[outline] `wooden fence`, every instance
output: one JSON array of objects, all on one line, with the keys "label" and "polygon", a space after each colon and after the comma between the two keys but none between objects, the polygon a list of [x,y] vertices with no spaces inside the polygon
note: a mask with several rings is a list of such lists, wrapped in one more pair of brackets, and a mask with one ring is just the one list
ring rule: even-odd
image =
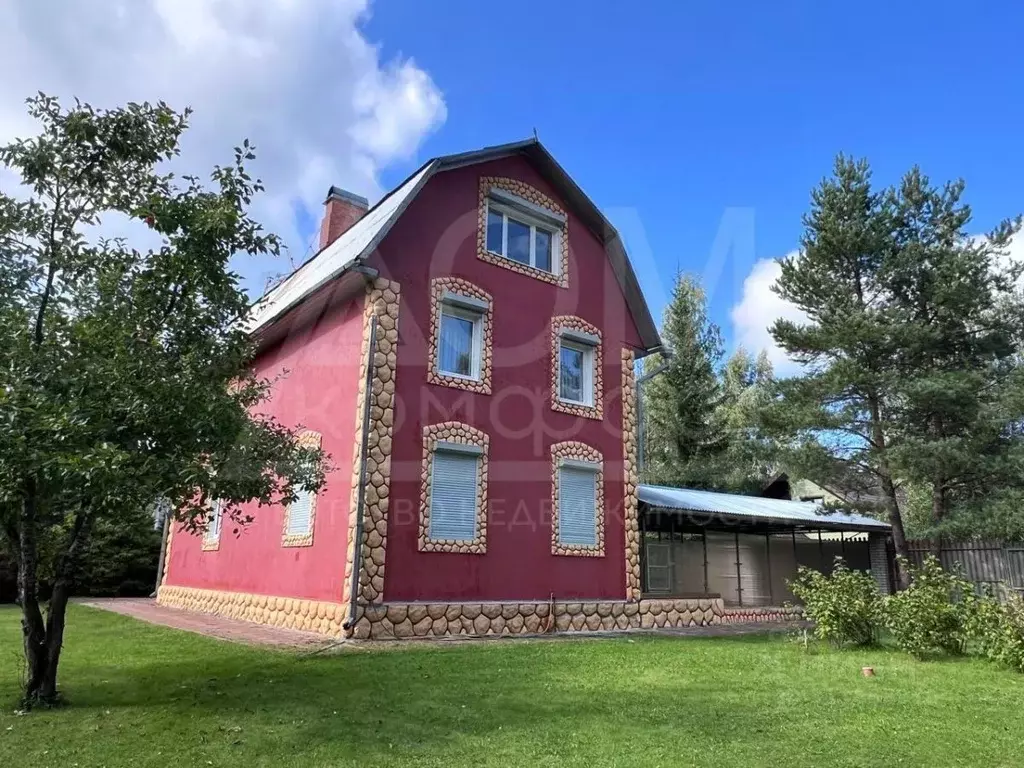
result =
[{"label": "wooden fence", "polygon": [[[973,582],[979,590],[988,587],[1003,599],[1011,592],[1024,596],[1024,543],[1018,542],[982,541],[942,541],[939,558],[944,568],[951,569],[959,564],[967,578]],[[916,565],[920,565],[926,555],[933,553],[932,541],[927,540],[910,540],[908,544],[910,560]]]}]

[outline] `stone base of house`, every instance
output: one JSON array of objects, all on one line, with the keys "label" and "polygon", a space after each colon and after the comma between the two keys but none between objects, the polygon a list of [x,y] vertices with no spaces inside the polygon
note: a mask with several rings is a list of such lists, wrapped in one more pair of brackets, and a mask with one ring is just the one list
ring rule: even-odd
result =
[{"label": "stone base of house", "polygon": [[639,601],[575,602],[392,603],[358,606],[354,626],[347,632],[342,628],[349,612],[345,604],[304,599],[172,586],[162,586],[156,600],[162,605],[199,612],[210,613],[272,626],[318,633],[332,637],[348,636],[357,639],[398,639],[422,637],[521,635],[705,626],[723,623],[794,620],[803,617],[798,608],[725,608],[720,598],[648,599]]},{"label": "stone base of house", "polygon": [[805,618],[802,608],[793,606],[784,607],[728,607],[724,609],[722,623],[786,622],[799,621]]}]

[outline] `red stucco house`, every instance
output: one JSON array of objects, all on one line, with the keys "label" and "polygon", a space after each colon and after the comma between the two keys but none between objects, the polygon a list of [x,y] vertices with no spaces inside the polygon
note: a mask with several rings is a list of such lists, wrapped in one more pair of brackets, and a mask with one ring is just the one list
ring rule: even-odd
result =
[{"label": "red stucco house", "polygon": [[430,160],[371,209],[366,200],[332,188],[325,205],[320,252],[259,302],[248,329],[259,340],[258,373],[279,379],[263,411],[306,430],[302,438],[323,445],[335,467],[319,495],[304,495],[288,508],[252,509],[254,522],[236,532],[220,522],[215,504],[206,535],[172,530],[158,600],[164,604],[336,635],[374,637],[535,632],[714,623],[729,614],[720,595],[705,589],[647,597],[642,584],[634,361],[659,347],[659,337],[617,232],[539,142],[533,140]]}]

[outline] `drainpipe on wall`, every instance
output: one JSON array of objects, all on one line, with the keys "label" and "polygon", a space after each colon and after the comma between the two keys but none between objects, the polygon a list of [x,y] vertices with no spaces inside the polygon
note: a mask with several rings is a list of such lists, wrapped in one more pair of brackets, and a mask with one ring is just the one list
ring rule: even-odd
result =
[{"label": "drainpipe on wall", "polygon": [[666,371],[670,364],[672,357],[672,352],[664,347],[659,347],[649,351],[661,355],[663,359],[662,363],[654,370],[641,376],[636,380],[637,414],[638,469],[642,471],[645,466],[645,450],[646,452],[643,409],[643,394],[642,385]]},{"label": "drainpipe on wall", "polygon": [[366,362],[365,394],[360,452],[360,472],[357,499],[356,521],[354,526],[353,557],[349,609],[347,618],[343,625],[344,631],[349,629],[354,625],[361,569],[362,538],[365,502],[366,470],[366,457],[368,445],[368,435],[370,424],[371,402],[373,390],[372,386],[374,375],[374,359],[376,351],[377,317],[374,313],[370,321],[368,356]]}]

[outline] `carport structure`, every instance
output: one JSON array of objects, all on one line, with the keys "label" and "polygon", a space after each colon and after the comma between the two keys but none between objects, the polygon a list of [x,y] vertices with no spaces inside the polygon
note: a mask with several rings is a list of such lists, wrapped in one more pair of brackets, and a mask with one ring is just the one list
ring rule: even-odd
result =
[{"label": "carport structure", "polygon": [[787,586],[801,565],[829,572],[836,556],[842,556],[851,567],[871,572],[883,593],[890,592],[892,565],[889,549],[890,525],[863,515],[830,511],[815,503],[763,498],[642,484],[639,488],[641,538],[642,588],[645,598],[721,597],[726,608],[758,608],[798,602]]}]

